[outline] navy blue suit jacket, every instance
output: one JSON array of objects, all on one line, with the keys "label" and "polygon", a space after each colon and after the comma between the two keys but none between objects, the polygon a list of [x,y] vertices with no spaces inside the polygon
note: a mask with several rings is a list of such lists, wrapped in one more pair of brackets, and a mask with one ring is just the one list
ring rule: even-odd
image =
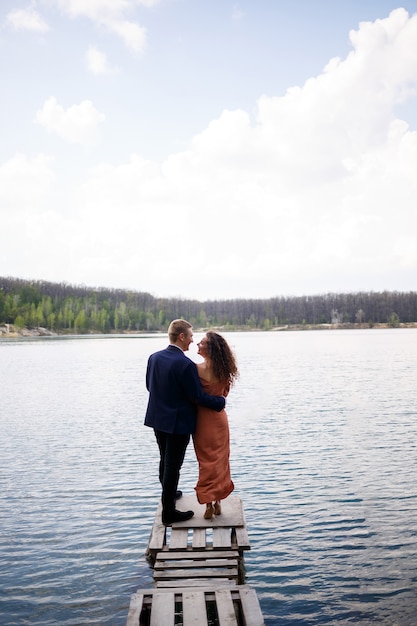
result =
[{"label": "navy blue suit jacket", "polygon": [[211,396],[203,392],[201,384],[198,376],[196,364],[187,357],[181,349],[173,345],[169,345],[166,349],[156,352],[149,357],[146,375],[146,386],[150,394],[145,419],[145,425],[164,432],[179,434],[193,434],[196,427],[196,416],[197,404],[219,411],[225,407],[225,398],[218,396]]}]

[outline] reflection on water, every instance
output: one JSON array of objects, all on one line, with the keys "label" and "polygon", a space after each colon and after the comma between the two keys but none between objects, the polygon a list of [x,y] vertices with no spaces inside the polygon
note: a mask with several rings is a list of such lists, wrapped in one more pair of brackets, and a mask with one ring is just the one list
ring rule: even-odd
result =
[{"label": "reflection on water", "polygon": [[[237,494],[243,498],[252,548],[245,556],[248,582],[257,590],[267,625],[355,623],[413,626],[417,621],[417,490],[415,479],[417,464],[416,330],[371,330],[232,334],[226,336],[236,351],[242,375],[227,401],[231,432],[231,466]],[[130,596],[138,587],[152,587],[152,576],[144,555],[159,495],[156,479],[157,453],[152,431],[142,426],[147,396],[143,380],[148,354],[166,345],[165,336],[144,338],[106,338],[0,343],[1,402],[0,407],[0,551],[0,612],[3,624],[125,624]],[[198,468],[190,445],[182,473],[181,488],[192,492]]]}]

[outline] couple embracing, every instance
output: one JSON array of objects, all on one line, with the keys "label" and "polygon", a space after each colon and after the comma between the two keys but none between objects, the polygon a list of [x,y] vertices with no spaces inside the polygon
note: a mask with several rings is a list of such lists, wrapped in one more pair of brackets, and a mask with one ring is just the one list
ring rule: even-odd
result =
[{"label": "couple embracing", "polygon": [[171,322],[168,330],[169,344],[167,348],[149,356],[146,374],[146,386],[149,392],[149,399],[145,419],[145,426],[153,427],[160,454],[159,477],[162,487],[162,522],[166,525],[192,518],[195,512],[176,510],[176,501],[183,495],[178,489],[179,477],[187,446],[192,436],[199,467],[199,477],[195,488],[198,501],[207,506],[203,517],[208,519],[221,514],[221,500],[227,497],[234,489],[229,467],[229,428],[225,409],[226,397],[238,374],[235,358],[225,339],[216,332],[208,332],[198,344],[198,353],[205,361],[196,365],[185,354],[193,340],[192,325],[185,320],[178,319]]}]

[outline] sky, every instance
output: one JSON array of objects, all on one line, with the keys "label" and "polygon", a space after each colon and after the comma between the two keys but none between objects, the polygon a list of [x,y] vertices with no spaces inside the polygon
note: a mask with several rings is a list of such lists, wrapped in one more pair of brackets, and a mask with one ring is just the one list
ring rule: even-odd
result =
[{"label": "sky", "polygon": [[147,292],[155,296],[205,300],[368,292],[417,290],[417,0],[241,0],[2,0],[0,8],[0,276]]}]

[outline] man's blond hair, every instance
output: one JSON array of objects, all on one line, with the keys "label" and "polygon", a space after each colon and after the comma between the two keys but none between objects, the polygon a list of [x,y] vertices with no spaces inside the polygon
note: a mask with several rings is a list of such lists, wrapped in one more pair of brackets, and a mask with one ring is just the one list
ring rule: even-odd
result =
[{"label": "man's blond hair", "polygon": [[171,322],[169,326],[168,331],[169,339],[171,343],[176,343],[180,334],[183,333],[187,335],[192,326],[189,322],[183,319],[176,319]]}]

